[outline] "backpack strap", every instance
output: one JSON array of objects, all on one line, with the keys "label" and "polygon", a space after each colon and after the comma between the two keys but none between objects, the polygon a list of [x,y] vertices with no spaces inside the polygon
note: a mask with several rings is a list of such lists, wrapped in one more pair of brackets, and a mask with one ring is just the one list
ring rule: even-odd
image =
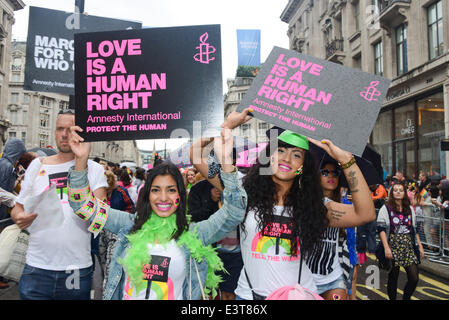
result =
[{"label": "backpack strap", "polygon": [[117,190],[121,193],[124,201],[126,205],[126,210],[127,212],[131,212],[134,207],[134,205],[132,201],[125,191],[123,187],[119,186],[117,186]]}]

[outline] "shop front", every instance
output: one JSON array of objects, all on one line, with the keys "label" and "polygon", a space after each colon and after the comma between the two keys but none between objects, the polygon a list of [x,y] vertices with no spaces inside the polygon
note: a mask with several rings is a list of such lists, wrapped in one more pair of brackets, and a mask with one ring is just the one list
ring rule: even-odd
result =
[{"label": "shop front", "polygon": [[441,141],[446,138],[445,131],[445,102],[444,83],[447,78],[444,68],[441,73],[435,72],[429,77],[417,76],[413,78],[409,75],[409,80],[391,87],[385,103],[380,112],[371,136],[370,141],[381,155],[384,172],[384,176],[393,175],[398,171],[402,172],[407,178],[417,179],[421,170],[432,176],[447,176],[446,165],[446,152],[441,150]]}]

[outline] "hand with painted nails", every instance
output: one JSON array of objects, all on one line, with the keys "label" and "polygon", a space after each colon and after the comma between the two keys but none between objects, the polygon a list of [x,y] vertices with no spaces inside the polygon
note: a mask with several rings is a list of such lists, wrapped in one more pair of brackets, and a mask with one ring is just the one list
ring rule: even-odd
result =
[{"label": "hand with painted nails", "polygon": [[352,159],[353,155],[350,152],[343,150],[337,146],[331,141],[326,139],[319,141],[308,137],[308,140],[324,150],[334,159],[338,162],[343,164],[348,162]]}]

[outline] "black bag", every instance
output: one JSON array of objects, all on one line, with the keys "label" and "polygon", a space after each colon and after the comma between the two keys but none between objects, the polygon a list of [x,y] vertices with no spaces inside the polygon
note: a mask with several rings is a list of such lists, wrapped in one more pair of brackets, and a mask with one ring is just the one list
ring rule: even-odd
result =
[{"label": "black bag", "polygon": [[392,260],[385,257],[385,252],[384,247],[382,241],[379,241],[376,248],[375,253],[376,257],[378,261],[378,265],[380,269],[388,271],[391,269],[392,264]]}]

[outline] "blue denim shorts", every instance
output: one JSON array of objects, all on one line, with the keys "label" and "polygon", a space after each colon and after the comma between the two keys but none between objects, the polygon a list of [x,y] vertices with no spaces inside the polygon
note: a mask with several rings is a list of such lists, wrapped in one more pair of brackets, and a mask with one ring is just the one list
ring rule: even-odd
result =
[{"label": "blue denim shorts", "polygon": [[322,285],[316,285],[317,287],[317,291],[316,293],[320,295],[327,291],[336,289],[340,289],[347,290],[346,282],[343,275],[340,276],[340,277],[333,281],[329,283]]},{"label": "blue denim shorts", "polygon": [[90,300],[91,283],[93,270],[93,266],[86,268],[69,271],[58,271],[46,270],[26,265],[19,283],[19,292],[22,300]]}]

